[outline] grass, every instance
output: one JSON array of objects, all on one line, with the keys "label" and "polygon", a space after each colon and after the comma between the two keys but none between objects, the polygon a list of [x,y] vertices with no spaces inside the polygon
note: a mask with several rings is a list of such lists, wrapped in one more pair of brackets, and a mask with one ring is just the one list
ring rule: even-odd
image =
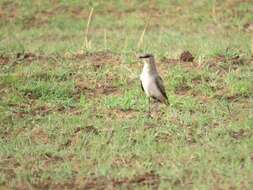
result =
[{"label": "grass", "polygon": [[[0,41],[0,181],[0,189],[164,189],[253,189],[253,128],[253,59],[252,16],[253,3],[249,1],[164,1],[64,1],[11,1],[5,0],[0,2]],[[159,104],[152,104],[152,118],[146,116],[148,102],[140,88],[138,76],[143,66],[136,57],[143,52],[151,52],[156,56],[158,67],[164,81],[170,103],[169,107]],[[186,50],[190,51],[195,58],[193,62],[179,62],[180,54]]]}]

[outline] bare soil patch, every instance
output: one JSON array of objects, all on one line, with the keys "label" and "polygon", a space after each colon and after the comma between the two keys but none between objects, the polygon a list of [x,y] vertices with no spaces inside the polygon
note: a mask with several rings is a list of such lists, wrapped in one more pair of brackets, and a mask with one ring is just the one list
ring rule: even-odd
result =
[{"label": "bare soil patch", "polygon": [[87,82],[81,81],[77,81],[75,87],[74,93],[73,93],[75,97],[80,98],[80,95],[84,93],[86,95],[89,97],[96,97],[102,95],[116,94],[119,93],[119,88],[109,83],[97,83],[95,87],[89,87],[92,85],[85,83]]},{"label": "bare soil patch", "polygon": [[224,62],[231,62],[233,64],[239,65],[244,63],[242,58],[238,55],[233,56],[229,57],[224,56],[226,55],[217,55],[217,56],[213,58],[213,61],[217,63]]},{"label": "bare soil patch", "polygon": [[0,55],[0,65],[5,65],[9,63],[10,59],[10,58],[4,55]]},{"label": "bare soil patch", "polygon": [[172,137],[170,133],[167,133],[162,132],[158,133],[155,137],[155,140],[160,143],[168,143],[172,142],[173,137]]},{"label": "bare soil patch", "polygon": [[63,114],[66,113],[70,115],[77,115],[81,114],[81,110],[80,110],[75,107],[67,107],[59,106],[49,107],[45,105],[43,106],[36,106],[34,101],[29,102],[31,103],[23,104],[9,104],[12,110],[12,113],[16,115],[15,116],[19,118],[23,118],[27,116],[45,116],[54,112],[58,112]]},{"label": "bare soil patch", "polygon": [[17,18],[18,14],[18,12],[19,12],[17,7],[18,7],[17,3],[9,1],[9,2],[7,1],[3,3],[2,2],[2,7],[0,7],[0,19],[1,17],[2,21],[9,22],[9,21]]},{"label": "bare soil patch", "polygon": [[23,19],[23,27],[24,29],[28,29],[34,27],[41,27],[47,24],[48,24],[49,20],[49,16],[47,15],[41,14],[37,14],[30,17],[26,18]]},{"label": "bare soil patch", "polygon": [[50,58],[47,56],[40,55],[30,52],[20,52],[16,54],[16,57],[18,61],[20,61],[25,60],[30,62],[34,60],[47,60]]},{"label": "bare soil patch", "polygon": [[161,59],[161,63],[166,64],[170,66],[174,66],[179,65],[185,68],[191,69],[194,68],[198,68],[201,66],[197,64],[194,60],[192,61],[181,61],[179,57],[179,59],[167,58],[165,57]]},{"label": "bare soil patch", "polygon": [[151,187],[154,189],[158,189],[160,183],[160,179],[158,175],[154,172],[153,171],[140,175],[138,175],[132,178],[113,179],[109,179],[104,177],[100,177],[89,179],[87,179],[84,189],[105,189],[110,187],[115,188],[124,187],[133,188],[137,186],[146,186]]},{"label": "bare soil patch", "polygon": [[244,138],[248,138],[252,136],[252,132],[249,130],[245,129],[241,129],[238,131],[230,131],[230,133],[229,133],[231,137],[235,139],[235,140],[239,140]]},{"label": "bare soil patch", "polygon": [[64,58],[74,60],[84,60],[90,63],[94,66],[95,69],[100,69],[103,65],[110,64],[116,64],[120,63],[120,57],[108,51],[108,52],[101,51],[99,52],[95,52],[89,53],[91,52],[81,53],[83,52],[71,54],[72,53],[65,53]]},{"label": "bare soil patch", "polygon": [[87,133],[93,133],[97,135],[99,134],[99,130],[95,127],[92,125],[87,125],[87,126],[82,128],[80,127],[76,128],[75,133],[80,133],[78,132],[83,131]]},{"label": "bare soil patch", "polygon": [[73,147],[80,143],[80,140],[83,134],[84,133],[88,133],[96,135],[98,135],[100,132],[97,128],[92,125],[88,125],[84,127],[77,127],[74,132],[74,133],[66,142],[61,145],[61,147],[66,147],[71,146]]},{"label": "bare soil patch", "polygon": [[32,128],[31,135],[31,139],[33,143],[41,143],[41,142],[45,144],[49,143],[49,139],[48,136],[45,131],[41,128],[34,128],[33,130]]},{"label": "bare soil patch", "polygon": [[185,62],[193,62],[194,58],[192,54],[188,51],[185,51],[181,53],[180,57],[180,61]]},{"label": "bare soil patch", "polygon": [[230,95],[228,89],[224,88],[223,88],[221,89],[220,89],[216,91],[216,96],[215,94],[214,98],[228,100],[226,101],[233,102],[237,102],[241,97],[242,99],[242,96],[236,95]]},{"label": "bare soil patch", "polygon": [[133,118],[137,116],[137,114],[138,114],[140,113],[136,110],[132,109],[123,110],[125,109],[111,109],[110,112],[106,113],[109,114],[110,117],[125,118]]},{"label": "bare soil patch", "polygon": [[144,130],[155,129],[153,128],[157,128],[160,127],[152,123],[145,123],[144,126]]},{"label": "bare soil patch", "polygon": [[253,30],[253,22],[248,22],[244,24],[243,27],[245,32],[252,32]]},{"label": "bare soil patch", "polygon": [[107,95],[115,93],[118,89],[116,86],[113,86],[109,84],[98,84],[96,88],[96,93],[98,94],[102,94]]},{"label": "bare soil patch", "polygon": [[191,92],[189,92],[191,89],[191,87],[186,85],[187,84],[183,85],[182,85],[176,88],[175,93],[179,95],[183,95],[183,96],[188,94]]},{"label": "bare soil patch", "polygon": [[133,166],[132,161],[132,159],[130,158],[126,158],[118,157],[118,158],[116,157],[112,162],[113,167],[117,167],[115,168],[120,167],[131,167]]},{"label": "bare soil patch", "polygon": [[216,55],[218,56],[209,59],[204,62],[204,66],[205,65],[216,72],[220,75],[222,76],[226,74],[230,71],[232,70],[236,70],[240,67],[244,65],[247,65],[251,64],[252,60],[252,58],[246,58],[240,55],[237,55],[229,57],[224,55]]},{"label": "bare soil patch", "polygon": [[179,59],[165,58],[167,57],[162,58],[160,62],[163,63],[170,65],[179,65],[185,68],[190,68],[188,69],[196,68],[200,68],[204,66],[206,66],[214,70],[219,72],[220,74],[224,74],[228,71],[231,70],[235,70],[239,68],[240,66],[245,65],[250,65],[253,60],[253,58],[245,58],[244,56],[240,55],[228,56],[222,55],[218,55],[216,56],[203,61],[203,64],[198,64],[198,63],[194,61],[194,57],[192,56],[190,52],[185,51],[181,54]]}]

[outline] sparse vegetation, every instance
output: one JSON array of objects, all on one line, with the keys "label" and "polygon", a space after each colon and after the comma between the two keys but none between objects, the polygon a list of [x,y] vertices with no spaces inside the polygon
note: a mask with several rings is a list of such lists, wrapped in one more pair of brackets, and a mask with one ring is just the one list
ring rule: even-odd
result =
[{"label": "sparse vegetation", "polygon": [[[253,15],[253,2],[249,0],[214,1],[208,0],[184,1],[137,1],[116,1],[112,0],[104,1],[81,0],[69,1],[64,0],[50,1],[38,0],[34,1],[2,0],[0,4],[0,174],[0,189],[231,189],[253,189]],[[152,104],[152,118],[146,116],[148,102],[141,90],[138,76],[143,68],[136,55],[142,52],[152,52],[157,58],[159,71],[163,78],[171,106]],[[180,54],[188,50],[193,56],[189,62],[180,61]]]}]

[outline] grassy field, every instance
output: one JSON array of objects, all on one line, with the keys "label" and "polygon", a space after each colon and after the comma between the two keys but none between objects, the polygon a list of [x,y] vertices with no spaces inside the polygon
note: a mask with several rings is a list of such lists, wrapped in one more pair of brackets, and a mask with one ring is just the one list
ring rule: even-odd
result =
[{"label": "grassy field", "polygon": [[[253,2],[249,0],[232,0],[226,1],[204,0],[159,0],[155,1],[119,0],[98,1],[88,0],[56,0],[52,1],[46,0],[0,0],[0,189],[201,189],[220,190],[253,189]],[[163,79],[171,106],[152,103],[152,117],[147,117],[147,108],[148,102],[140,87],[139,75],[143,66],[136,56],[145,52],[153,53],[157,60],[158,69]],[[195,58],[193,62],[183,62],[178,59],[183,51],[190,51]]]}]

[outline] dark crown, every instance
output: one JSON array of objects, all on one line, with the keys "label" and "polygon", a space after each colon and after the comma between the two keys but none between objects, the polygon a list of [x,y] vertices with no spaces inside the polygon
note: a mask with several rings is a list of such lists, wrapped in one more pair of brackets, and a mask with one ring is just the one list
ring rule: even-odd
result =
[{"label": "dark crown", "polygon": [[151,54],[146,54],[139,56],[140,59],[153,57],[153,55]]}]

